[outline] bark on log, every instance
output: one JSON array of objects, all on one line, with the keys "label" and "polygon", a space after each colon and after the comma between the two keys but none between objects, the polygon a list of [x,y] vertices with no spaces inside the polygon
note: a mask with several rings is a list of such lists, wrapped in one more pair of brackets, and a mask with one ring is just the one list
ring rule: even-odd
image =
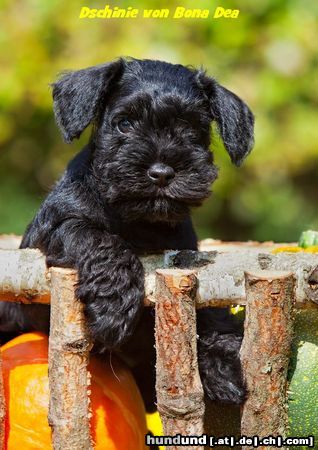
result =
[{"label": "bark on log", "polygon": [[0,354],[0,448],[1,450],[5,448],[4,442],[5,438],[5,427],[6,407],[4,393],[3,379],[2,364],[2,360],[1,351]]},{"label": "bark on log", "polygon": [[[163,423],[164,435],[174,436],[178,434],[185,435],[202,435],[204,419],[204,395],[198,369],[197,356],[197,341],[195,304],[196,276],[194,271],[180,270],[157,270],[156,297],[156,348],[157,352],[156,379],[157,405]],[[179,446],[170,446],[165,448],[173,449],[180,448]],[[195,446],[199,450],[203,450],[202,446]],[[194,448],[185,446],[183,449]]]},{"label": "bark on log", "polygon": [[45,258],[39,250],[31,249],[20,249],[16,250],[0,250],[0,300],[27,303],[50,303],[50,291],[49,274],[46,267]]},{"label": "bark on log", "polygon": [[90,433],[90,410],[88,394],[90,383],[90,376],[87,367],[91,344],[83,321],[82,304],[75,299],[74,288],[76,281],[76,272],[68,269],[52,268],[51,273],[52,290],[51,303],[51,318],[49,346],[49,384],[50,388],[49,423],[52,428],[52,438],[54,450],[88,450],[93,449]]},{"label": "bark on log", "polygon": [[307,285],[305,288],[305,291],[309,299],[316,304],[318,304],[318,265],[309,275]]},{"label": "bark on log", "polygon": [[[184,268],[196,270],[199,284],[196,296],[197,307],[212,306],[221,306],[235,304],[246,304],[244,277],[244,270],[250,271],[267,270],[287,270],[295,273],[297,280],[296,296],[297,306],[302,307],[317,307],[317,286],[318,254],[298,253],[281,253],[277,254],[265,253],[261,246],[261,252],[256,246],[239,251],[217,252],[171,251],[158,255],[152,255],[142,258],[143,263],[146,274],[145,282],[146,298],[145,302],[149,305],[155,303],[155,270],[165,268]],[[50,283],[46,269],[44,256],[37,250],[25,249],[27,250],[0,250],[0,300],[48,303],[50,299]]]},{"label": "bark on log", "polygon": [[[246,281],[247,303],[245,325],[245,332],[241,350],[241,357],[244,377],[249,394],[245,403],[242,408],[241,434],[247,436],[286,436],[287,428],[287,400],[286,396],[287,380],[287,374],[293,330],[293,326],[295,294],[295,279],[292,273],[282,272],[265,272],[245,273]],[[243,450],[249,450],[254,446],[243,446]],[[261,449],[270,448],[262,446]]]}]

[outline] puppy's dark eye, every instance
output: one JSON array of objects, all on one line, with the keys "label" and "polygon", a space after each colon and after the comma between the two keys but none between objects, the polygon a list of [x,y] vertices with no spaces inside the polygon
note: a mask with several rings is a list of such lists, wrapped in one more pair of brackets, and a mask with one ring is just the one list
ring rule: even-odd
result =
[{"label": "puppy's dark eye", "polygon": [[133,129],[133,126],[131,121],[127,118],[123,118],[117,122],[117,128],[119,132],[123,133],[127,133]]}]

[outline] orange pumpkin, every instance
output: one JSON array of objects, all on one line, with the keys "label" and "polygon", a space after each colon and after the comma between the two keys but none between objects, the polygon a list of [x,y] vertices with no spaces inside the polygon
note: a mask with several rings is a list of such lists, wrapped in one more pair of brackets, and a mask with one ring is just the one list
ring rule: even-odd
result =
[{"label": "orange pumpkin", "polygon": [[[2,346],[3,372],[5,396],[7,413],[6,420],[6,450],[45,450],[52,449],[51,432],[47,419],[49,398],[48,375],[48,340],[46,336],[40,333],[27,333],[16,338]],[[91,432],[95,450],[146,450],[145,441],[146,427],[144,406],[137,387],[131,374],[127,368],[117,360],[112,360],[112,367],[92,357],[89,368],[92,375],[91,386],[91,405],[92,409]]]}]

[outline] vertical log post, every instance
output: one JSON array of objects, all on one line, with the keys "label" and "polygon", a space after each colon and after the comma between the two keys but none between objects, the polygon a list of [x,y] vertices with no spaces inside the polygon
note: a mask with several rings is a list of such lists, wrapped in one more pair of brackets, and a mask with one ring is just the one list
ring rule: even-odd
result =
[{"label": "vertical log post", "polygon": [[6,407],[4,393],[3,379],[2,364],[2,356],[0,351],[0,448],[1,450],[5,448],[4,442],[5,438],[5,425]]},{"label": "vertical log post", "polygon": [[[247,385],[248,397],[242,409],[241,430],[241,435],[251,437],[255,435],[260,437],[281,435],[286,437],[287,427],[287,405],[286,390],[287,374],[293,330],[293,312],[295,300],[295,279],[293,273],[283,272],[273,272],[262,271],[255,273],[245,273],[246,294],[247,300],[245,326],[245,332],[241,350],[241,357],[244,377]],[[243,446],[242,450],[248,450],[254,448],[253,446]],[[264,449],[269,447],[260,446],[259,448]]]},{"label": "vertical log post", "polygon": [[74,288],[76,281],[76,272],[69,269],[51,268],[51,315],[49,349],[49,384],[50,388],[49,423],[52,428],[52,440],[54,450],[89,450],[93,449],[90,433],[90,423],[89,394],[90,376],[87,367],[91,344],[85,328],[85,324],[82,311],[82,304],[75,299]]},{"label": "vertical log post", "polygon": [[[197,356],[196,312],[195,308],[196,276],[194,271],[176,269],[170,270],[156,270],[156,349],[157,353],[156,378],[157,406],[163,423],[164,435],[173,436],[177,434],[186,435],[203,435],[204,407],[204,396],[198,369]],[[168,449],[176,449],[180,446],[169,446]],[[198,450],[203,450],[202,446],[194,446]],[[186,450],[192,447],[182,446]]]}]

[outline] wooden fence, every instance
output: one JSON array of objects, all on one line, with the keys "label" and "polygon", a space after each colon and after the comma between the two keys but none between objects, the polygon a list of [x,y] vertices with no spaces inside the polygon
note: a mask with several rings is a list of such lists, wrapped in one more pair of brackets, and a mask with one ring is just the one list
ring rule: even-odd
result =
[{"label": "wooden fence", "polygon": [[[208,240],[202,242],[200,251],[168,251],[160,255],[153,255],[141,258],[145,269],[146,307],[154,306],[156,311],[157,389],[158,408],[163,423],[165,435],[185,434],[201,436],[204,432],[204,409],[203,392],[197,365],[197,340],[195,314],[196,308],[232,305],[246,305],[245,333],[241,351],[241,358],[249,395],[241,411],[241,434],[248,436],[287,435],[286,387],[288,363],[293,330],[294,308],[315,308],[318,302],[318,255],[303,253],[271,253],[275,246],[270,243],[227,244]],[[37,250],[27,249],[17,250],[19,238],[4,236],[0,241],[0,300],[28,303],[51,303],[51,331],[49,341],[49,367],[50,389],[49,422],[52,428],[52,440],[54,449],[81,450],[93,449],[89,426],[89,391],[90,377],[87,367],[91,343],[85,327],[81,304],[75,299],[74,290],[77,273],[70,269],[52,268],[47,270],[44,256]],[[3,449],[5,407],[3,393],[0,389],[0,437]],[[243,446],[243,450],[254,447]],[[194,446],[199,450],[204,447]]]}]

